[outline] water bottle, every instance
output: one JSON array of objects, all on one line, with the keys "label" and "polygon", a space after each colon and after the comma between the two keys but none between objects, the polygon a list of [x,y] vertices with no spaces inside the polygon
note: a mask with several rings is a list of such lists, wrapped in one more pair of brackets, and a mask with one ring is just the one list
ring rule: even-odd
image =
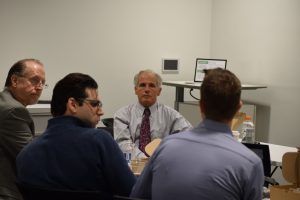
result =
[{"label": "water bottle", "polygon": [[127,149],[123,152],[124,154],[124,156],[127,162],[129,167],[131,168],[131,164],[133,149],[133,145],[131,144],[129,144]]},{"label": "water bottle", "polygon": [[244,120],[242,127],[242,132],[243,138],[242,142],[249,143],[255,143],[255,127],[253,121],[252,123],[252,119],[251,116],[247,115],[245,118],[245,122]]}]

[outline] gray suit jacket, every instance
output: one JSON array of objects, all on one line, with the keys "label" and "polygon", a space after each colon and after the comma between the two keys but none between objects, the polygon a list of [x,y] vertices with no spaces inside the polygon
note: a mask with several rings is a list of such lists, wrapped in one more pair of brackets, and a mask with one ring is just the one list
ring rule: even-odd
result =
[{"label": "gray suit jacket", "polygon": [[17,155],[25,145],[29,143],[32,139],[34,134],[34,124],[30,114],[24,105],[23,105],[15,99],[13,97],[6,87],[0,94],[0,199],[4,198],[5,199],[23,199],[16,185],[16,164],[15,160]]}]

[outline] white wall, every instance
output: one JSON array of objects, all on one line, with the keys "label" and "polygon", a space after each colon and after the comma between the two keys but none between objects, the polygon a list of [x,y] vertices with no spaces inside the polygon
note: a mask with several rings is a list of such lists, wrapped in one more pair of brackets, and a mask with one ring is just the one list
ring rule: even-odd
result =
[{"label": "white wall", "polygon": [[[161,58],[167,57],[180,59],[181,66],[179,74],[163,74],[164,80],[192,80],[196,57],[228,58],[228,68],[238,75],[243,83],[266,84],[269,88],[255,91],[243,91],[243,98],[248,101],[258,103],[257,124],[260,139],[277,144],[296,146],[300,143],[299,131],[298,127],[300,112],[299,106],[300,98],[299,88],[300,60],[299,54],[300,50],[300,1],[296,0],[178,0],[125,0],[6,0],[0,0],[0,25],[1,29],[0,42],[0,85],[4,85],[5,78],[8,70],[13,63],[21,58],[32,57],[40,59],[46,65],[47,81],[51,86],[42,95],[42,100],[50,100],[54,83],[69,72],[81,72],[90,74],[97,80],[100,86],[100,94],[104,103],[105,117],[110,117],[120,107],[136,100],[133,90],[132,78],[139,69],[148,68],[161,72]],[[160,101],[173,106],[174,96],[174,88],[164,86]]]},{"label": "white wall", "polygon": [[[0,25],[1,29],[0,44],[0,85],[4,85],[7,72],[14,62],[23,58],[32,57],[40,59],[46,65],[46,77],[50,87],[42,93],[41,100],[50,100],[54,84],[65,75],[71,72],[81,72],[90,74],[96,79],[100,86],[99,90],[104,104],[105,117],[110,117],[118,108],[136,100],[133,90],[133,75],[141,69],[149,68],[161,73],[161,66],[162,58],[179,58],[181,64],[179,74],[163,74],[163,80],[189,80],[193,77],[195,58],[209,56],[210,49],[211,23],[211,0],[189,0],[188,2],[180,0],[153,0],[149,1],[143,0],[24,0],[0,0]],[[172,106],[174,105],[174,88],[164,87],[160,100],[161,101]]]},{"label": "white wall", "polygon": [[252,91],[243,91],[243,99],[257,103],[257,125],[259,129],[259,135],[260,139],[272,143],[294,146],[300,146],[300,140],[299,118],[300,114],[300,81],[299,77],[300,71],[300,0],[235,0],[214,0],[212,8],[213,12],[212,19],[211,52],[211,57],[224,57],[228,59],[228,68],[238,75],[243,83],[254,83],[268,85],[267,89]]}]

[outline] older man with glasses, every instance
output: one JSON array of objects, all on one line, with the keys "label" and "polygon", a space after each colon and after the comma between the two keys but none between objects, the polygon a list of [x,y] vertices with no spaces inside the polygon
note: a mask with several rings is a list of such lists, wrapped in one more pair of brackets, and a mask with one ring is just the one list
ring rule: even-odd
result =
[{"label": "older man with glasses", "polygon": [[[54,88],[51,103],[51,111],[53,118],[48,121],[48,125],[46,130],[43,134],[28,145],[21,151],[17,158],[17,179],[20,185],[57,191],[88,192],[99,193],[98,199],[112,199],[113,195],[129,196],[131,190],[135,182],[135,177],[131,171],[118,145],[110,135],[104,130],[95,128],[103,114],[102,105],[98,92],[98,86],[95,80],[88,75],[79,73],[71,73],[66,76],[57,83]],[[52,199],[61,199],[58,197]]]},{"label": "older man with glasses", "polygon": [[26,107],[27,105],[36,104],[45,86],[45,73],[43,64],[39,60],[33,59],[24,59],[15,63],[10,69],[7,76],[4,90],[0,94],[0,199],[22,199],[18,189],[15,183],[15,173],[16,169],[15,164],[15,160],[17,155],[24,146],[31,141],[34,135],[34,123]]}]

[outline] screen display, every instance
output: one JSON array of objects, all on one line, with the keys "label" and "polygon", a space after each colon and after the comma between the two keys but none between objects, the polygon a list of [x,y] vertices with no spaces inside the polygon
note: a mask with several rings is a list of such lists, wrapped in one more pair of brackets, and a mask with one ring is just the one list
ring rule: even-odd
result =
[{"label": "screen display", "polygon": [[194,77],[194,81],[197,82],[202,82],[205,74],[204,71],[205,69],[209,69],[220,68],[226,69],[227,60],[225,59],[211,59],[197,58],[196,60],[196,64]]},{"label": "screen display", "polygon": [[178,70],[178,60],[164,60],[164,70]]}]

